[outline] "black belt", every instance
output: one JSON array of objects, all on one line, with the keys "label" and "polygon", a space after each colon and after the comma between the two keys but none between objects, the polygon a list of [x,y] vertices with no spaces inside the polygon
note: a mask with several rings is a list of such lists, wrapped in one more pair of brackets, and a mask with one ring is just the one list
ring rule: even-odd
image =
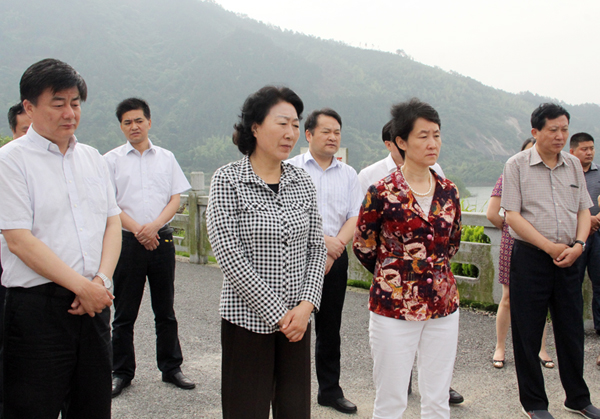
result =
[{"label": "black belt", "polygon": [[[168,225],[164,225],[158,232],[158,234],[162,236],[162,235],[171,234],[173,233],[174,229]],[[122,233],[124,237],[135,237],[135,234],[131,232],[122,229]]]},{"label": "black belt", "polygon": [[516,239],[515,238],[515,242],[518,242],[519,244],[545,253],[544,251],[536,246],[535,246],[528,242],[522,240]]},{"label": "black belt", "polygon": [[7,289],[7,292],[12,293],[18,293],[35,294],[55,297],[62,298],[68,298],[72,299],[76,296],[73,292],[53,282],[27,288],[21,287],[12,287]]},{"label": "black belt", "polygon": [[[531,248],[545,253],[544,251],[536,246],[535,246],[528,242],[522,240],[516,239],[515,238],[515,242],[517,242],[521,245],[523,245]],[[575,243],[573,243],[566,246],[573,247]]]}]

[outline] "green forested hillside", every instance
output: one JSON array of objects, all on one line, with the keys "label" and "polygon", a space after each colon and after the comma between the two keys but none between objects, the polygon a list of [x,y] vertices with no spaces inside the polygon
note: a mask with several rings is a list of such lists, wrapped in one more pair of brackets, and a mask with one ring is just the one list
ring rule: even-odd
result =
[{"label": "green forested hillside", "polygon": [[[149,100],[153,112],[152,140],[174,151],[186,172],[199,171],[211,173],[219,166],[239,156],[229,137],[243,99],[251,92],[268,83],[289,85],[303,98],[307,111],[326,106],[334,107],[343,117],[343,145],[349,148],[349,162],[358,170],[387,154],[380,139],[381,126],[388,120],[390,104],[416,96],[433,104],[441,114],[443,145],[440,162],[450,177],[460,177],[466,184],[492,184],[497,178],[507,157],[517,151],[522,140],[529,136],[529,116],[534,107],[547,99],[528,94],[513,95],[485,86],[473,79],[420,64],[400,55],[360,49],[271,27],[226,11],[214,3],[188,0],[31,0],[25,5],[14,2],[0,2],[0,109],[6,109],[18,100],[18,82],[22,73],[31,63],[46,57],[62,59],[75,67],[87,80],[90,96],[84,107],[78,138],[104,152],[124,142],[114,114],[115,105],[125,97],[138,96]],[[600,107],[596,105],[567,106],[573,117],[571,125],[573,132],[585,130],[600,139]],[[9,134],[6,119],[0,119],[0,136]],[[302,136],[297,148],[306,144]]]}]

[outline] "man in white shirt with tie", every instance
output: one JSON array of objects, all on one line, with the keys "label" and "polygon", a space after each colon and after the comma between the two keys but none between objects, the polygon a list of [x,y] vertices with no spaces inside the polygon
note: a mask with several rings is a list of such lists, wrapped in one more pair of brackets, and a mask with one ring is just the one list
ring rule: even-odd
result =
[{"label": "man in white shirt with tie", "polygon": [[146,277],[149,283],[152,306],[155,316],[157,363],[162,373],[162,380],[183,389],[193,389],[196,385],[181,372],[183,359],[178,333],[178,326],[174,310],[175,251],[172,230],[168,225],[180,206],[180,194],[191,187],[174,156],[170,151],[155,145],[148,138],[151,122],[150,108],[144,100],[130,97],[117,106],[116,114],[122,131],[127,139],[127,143],[107,153],[105,157],[115,189],[117,202],[122,211],[123,238],[121,255],[115,271],[115,313],[113,323],[113,376],[112,397],[118,396],[134,377],[136,367],[133,340],[133,330],[143,295]]},{"label": "man in white shirt with tie", "polygon": [[347,282],[348,258],[345,247],[352,238],[363,196],[356,172],[352,167],[337,160],[334,156],[340,147],[342,122],[339,114],[330,108],[311,112],[305,123],[305,135],[310,147],[308,152],[292,158],[288,162],[307,171],[317,188],[317,203],[322,217],[325,242],[328,251],[320,310],[315,315],[315,364],[319,384],[318,403],[325,406],[330,406],[343,413],[353,413],[357,411],[356,405],[346,399],[339,384],[340,372],[340,329]]}]

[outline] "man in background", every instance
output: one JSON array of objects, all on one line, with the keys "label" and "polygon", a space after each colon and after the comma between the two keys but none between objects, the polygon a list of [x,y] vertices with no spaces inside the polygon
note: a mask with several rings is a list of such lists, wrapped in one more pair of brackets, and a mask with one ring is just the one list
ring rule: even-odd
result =
[{"label": "man in background", "polygon": [[196,385],[181,372],[183,358],[178,333],[178,325],[174,310],[175,253],[173,230],[168,224],[174,216],[180,205],[180,193],[192,188],[171,151],[156,146],[149,140],[148,133],[152,125],[150,109],[146,101],[136,98],[130,98],[123,101],[117,106],[116,113],[121,129],[127,140],[125,144],[105,154],[111,179],[115,187],[117,203],[122,211],[120,215],[123,228],[122,248],[114,279],[116,300],[113,324],[113,374],[112,397],[118,396],[125,387],[129,386],[135,374],[134,326],[142,299],[147,278],[149,283],[152,306],[155,317],[157,363],[162,375],[162,380],[183,389],[193,389]]},{"label": "man in background", "polygon": [[341,346],[340,330],[347,283],[348,257],[345,246],[352,238],[363,196],[356,172],[352,167],[337,160],[334,156],[340,147],[342,121],[340,115],[332,109],[326,108],[311,113],[305,123],[305,133],[309,146],[309,151],[292,158],[288,162],[307,171],[316,187],[319,211],[323,219],[323,227],[327,252],[327,258],[320,310],[315,314],[315,330],[316,334],[315,353],[315,364],[319,384],[318,403],[324,406],[330,406],[343,413],[353,413],[357,411],[356,405],[345,398],[339,383],[340,377],[340,368]]},{"label": "man in background", "polygon": [[600,196],[600,171],[597,165],[593,161],[595,154],[594,140],[592,136],[583,132],[572,135],[570,142],[570,153],[578,158],[581,163],[585,177],[587,189],[593,204],[590,209],[591,219],[591,225],[589,235],[586,243],[584,252],[577,260],[576,264],[579,270],[579,276],[582,283],[584,279],[586,268],[592,284],[593,290],[592,309],[595,332],[600,335],[600,234],[598,231],[600,227],[600,221],[598,199]]},{"label": "man in background", "polygon": [[8,119],[13,138],[13,140],[18,138],[26,134],[31,124],[31,119],[24,110],[22,102],[19,102],[10,108],[8,112]]}]

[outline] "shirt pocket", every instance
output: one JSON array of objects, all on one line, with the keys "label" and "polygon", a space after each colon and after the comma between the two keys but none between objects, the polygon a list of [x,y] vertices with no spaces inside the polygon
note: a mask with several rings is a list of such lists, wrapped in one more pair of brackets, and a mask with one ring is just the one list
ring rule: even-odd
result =
[{"label": "shirt pocket", "polygon": [[286,220],[286,232],[292,240],[300,238],[307,238],[310,226],[309,213],[311,209],[311,203],[309,202],[297,201],[299,202],[290,203],[286,211],[287,215]]},{"label": "shirt pocket", "polygon": [[90,212],[97,214],[107,214],[108,210],[108,204],[106,180],[102,177],[93,176],[93,177],[85,177],[86,194]]},{"label": "shirt pocket", "polygon": [[171,195],[171,174],[167,172],[156,172],[151,175],[151,185],[153,192],[160,195],[164,195],[170,197]]}]

